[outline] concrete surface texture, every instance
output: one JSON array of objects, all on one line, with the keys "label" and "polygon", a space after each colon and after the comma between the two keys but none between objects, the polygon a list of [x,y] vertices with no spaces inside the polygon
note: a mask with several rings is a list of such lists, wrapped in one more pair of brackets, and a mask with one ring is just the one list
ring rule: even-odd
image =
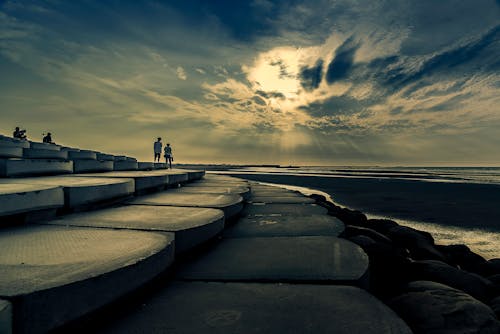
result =
[{"label": "concrete surface texture", "polygon": [[69,151],[68,154],[68,158],[72,160],[96,160],[97,158],[97,153],[93,151],[87,150],[81,150],[77,151]]},{"label": "concrete surface texture", "polygon": [[242,238],[234,238],[224,239],[200,258],[180,268],[176,276],[179,279],[188,280],[233,281],[310,282],[331,282],[365,285],[368,266],[368,258],[361,248],[347,240],[334,237],[310,236],[306,237]]},{"label": "concrete surface texture", "polygon": [[114,161],[114,156],[110,154],[101,153],[97,153],[96,156],[97,160],[104,161]]},{"label": "concrete surface texture", "polygon": [[38,175],[61,174],[73,173],[73,162],[71,161],[44,159],[0,159],[0,177],[6,177],[29,176]]},{"label": "concrete surface texture", "polygon": [[23,148],[28,148],[31,146],[30,145],[29,141],[25,140],[21,140],[8,137],[0,137],[0,146],[12,147]]},{"label": "concrete surface texture", "polygon": [[127,202],[127,204],[146,205],[168,206],[197,207],[214,208],[223,210],[227,219],[231,218],[239,213],[243,207],[242,201],[243,201],[242,197],[238,195],[204,194],[178,193],[174,193],[167,191],[140,197]]},{"label": "concrete surface texture", "polygon": [[9,146],[2,146],[0,143],[0,158],[22,158],[23,156],[23,148],[19,147]]},{"label": "concrete surface texture", "polygon": [[12,333],[12,307],[11,303],[5,300],[0,300],[0,333],[8,334]]},{"label": "concrete surface texture", "polygon": [[174,234],[134,231],[51,226],[27,226],[17,228],[1,229],[0,235],[0,299],[10,300],[13,305],[15,331],[23,333],[41,333],[91,311],[138,287],[158,274],[172,263],[174,251]]},{"label": "concrete surface texture", "polygon": [[197,282],[176,282],[169,285],[149,300],[136,312],[109,326],[101,327],[98,333],[179,333],[188,334],[211,333],[218,334],[237,333],[241,334],[252,333],[308,333],[312,334],[331,333],[341,334],[374,333],[412,334],[410,329],[393,311],[371,295],[359,288],[346,286],[309,285]]},{"label": "concrete surface texture", "polygon": [[167,175],[168,177],[168,185],[175,186],[179,184],[183,184],[189,181],[188,177],[188,173],[183,172],[182,170],[177,170],[165,169],[159,168],[161,169],[156,169],[152,171],[148,171],[153,175]]},{"label": "concrete surface texture", "polygon": [[105,172],[113,170],[113,161],[101,161],[89,159],[77,159],[73,160],[74,166],[74,173],[100,172]]},{"label": "concrete surface texture", "polygon": [[277,204],[311,204],[315,203],[315,200],[307,197],[289,196],[252,196],[251,200],[248,201],[251,203],[256,203]]},{"label": "concrete surface texture", "polygon": [[57,150],[40,149],[30,148],[24,148],[23,151],[23,157],[29,159],[57,159],[66,160],[68,157],[68,152]]},{"label": "concrete surface texture", "polygon": [[224,237],[267,237],[290,236],[337,236],[344,231],[344,224],[336,218],[328,215],[316,215],[286,216],[266,216],[248,217],[240,218],[237,223],[225,230]]},{"label": "concrete surface texture", "polygon": [[323,214],[327,214],[328,210],[318,205],[312,204],[276,204],[256,203],[252,203],[245,206],[244,210],[242,212],[242,216],[279,216],[300,215]]},{"label": "concrete surface texture", "polygon": [[188,175],[188,180],[191,181],[198,180],[202,178],[205,174],[205,172],[203,171],[198,170],[180,169],[171,169],[171,171],[176,172],[180,172],[187,173]]},{"label": "concrete surface texture", "polygon": [[35,149],[42,149],[49,150],[60,151],[62,146],[53,144],[40,142],[33,142],[29,141],[30,148]]},{"label": "concrete surface texture", "polygon": [[57,208],[62,208],[64,204],[64,196],[63,189],[57,186],[14,183],[10,182],[10,180],[4,180],[0,179],[0,216],[4,216],[46,209]]},{"label": "concrete surface texture", "polygon": [[190,186],[192,187],[187,186],[176,189],[171,190],[172,192],[187,193],[195,193],[216,194],[237,194],[241,196],[245,200],[249,199],[251,194],[249,187],[241,186],[222,186],[214,187],[199,185],[195,186]]},{"label": "concrete surface texture", "polygon": [[102,178],[133,179],[135,182],[135,191],[138,192],[154,188],[160,188],[165,187],[168,183],[168,176],[159,174],[153,174],[148,171],[111,171],[113,172],[101,173],[93,173],[79,174],[79,176],[85,177]]},{"label": "concrete surface texture", "polygon": [[154,163],[152,162],[138,162],[138,170],[152,170],[154,167]]},{"label": "concrete surface texture", "polygon": [[87,213],[70,215],[43,223],[48,225],[71,226],[108,228],[115,229],[127,229],[149,231],[158,231],[171,232],[175,234],[175,243],[176,253],[182,253],[212,238],[221,232],[224,227],[224,212],[216,209],[202,208],[170,207],[156,206],[136,206],[132,205],[95,211]]},{"label": "concrete surface texture", "polygon": [[126,160],[122,160],[120,161],[114,161],[113,166],[113,170],[116,171],[138,170],[138,165],[137,161]]}]

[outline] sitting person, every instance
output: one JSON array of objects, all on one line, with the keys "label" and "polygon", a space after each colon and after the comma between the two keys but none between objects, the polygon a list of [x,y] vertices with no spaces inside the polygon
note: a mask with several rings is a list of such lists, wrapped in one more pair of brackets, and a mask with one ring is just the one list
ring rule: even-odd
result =
[{"label": "sitting person", "polygon": [[50,131],[49,133],[48,131],[47,136],[46,134],[43,138],[43,142],[45,143],[49,143],[53,144],[54,142],[52,140]]},{"label": "sitting person", "polygon": [[16,127],[14,132],[13,133],[13,138],[22,139],[20,140],[25,140],[27,138],[26,134],[26,130],[20,130],[20,128],[18,127]]}]

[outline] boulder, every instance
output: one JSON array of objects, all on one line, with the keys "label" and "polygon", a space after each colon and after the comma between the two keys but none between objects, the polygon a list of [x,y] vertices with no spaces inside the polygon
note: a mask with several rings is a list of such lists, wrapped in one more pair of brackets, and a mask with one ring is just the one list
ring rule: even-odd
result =
[{"label": "boulder", "polygon": [[433,238],[426,232],[419,231],[409,227],[403,226],[394,226],[387,231],[386,235],[398,246],[408,248],[410,251],[412,258],[418,260],[437,260],[446,262],[446,257],[435,248]]},{"label": "boulder", "polygon": [[458,269],[440,261],[430,260],[412,262],[408,267],[408,273],[410,280],[423,280],[437,282],[461,290],[475,298],[484,302],[488,302],[493,297],[493,293],[495,289],[491,282],[480,276],[479,275]]},{"label": "boulder", "polygon": [[404,293],[390,300],[389,304],[406,322],[416,334],[425,333],[500,333],[500,324],[491,308],[461,291],[439,283],[426,281],[414,281],[407,285]]},{"label": "boulder", "polygon": [[478,273],[485,277],[494,275],[499,274],[500,274],[500,258],[494,258],[496,259],[491,259],[479,265],[477,269]]},{"label": "boulder", "polygon": [[367,223],[367,227],[368,227],[380,233],[385,234],[386,234],[389,229],[400,225],[396,222],[392,220],[388,219],[368,219]]},{"label": "boulder", "polygon": [[334,215],[347,225],[352,225],[366,227],[367,219],[366,215],[361,212],[356,210],[351,210],[346,208],[342,208]]},{"label": "boulder", "polygon": [[389,238],[382,234],[374,230],[367,228],[357,226],[347,225],[344,230],[340,236],[346,238],[347,238],[358,235],[364,235],[371,238],[372,239],[377,242],[381,242],[384,243],[391,245],[393,243],[392,242]]},{"label": "boulder", "polygon": [[500,319],[500,296],[495,298],[490,301],[489,305],[499,319]]},{"label": "boulder", "polygon": [[454,245],[444,245],[446,246],[438,245],[437,244],[436,249],[446,256],[447,262],[451,265],[456,266],[462,269],[473,272],[477,272],[480,265],[487,261],[481,256],[471,251],[466,245],[460,244]]}]

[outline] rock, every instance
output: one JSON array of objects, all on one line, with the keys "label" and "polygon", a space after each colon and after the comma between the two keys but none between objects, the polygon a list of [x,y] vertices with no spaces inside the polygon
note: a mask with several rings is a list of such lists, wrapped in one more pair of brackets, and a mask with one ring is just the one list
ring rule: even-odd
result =
[{"label": "rock", "polygon": [[318,204],[322,204],[326,202],[327,202],[326,197],[322,195],[318,194],[312,194],[310,195],[309,196],[309,197],[315,200]]},{"label": "rock", "polygon": [[367,236],[363,235],[355,235],[357,236],[348,237],[347,239],[355,243],[365,250],[365,248],[366,248],[376,243],[374,240]]},{"label": "rock", "polygon": [[435,246],[437,250],[447,257],[447,262],[451,265],[460,267],[462,269],[473,272],[478,272],[478,266],[486,261],[483,257],[473,252],[466,245],[458,244],[456,245]]},{"label": "rock", "polygon": [[366,215],[359,211],[351,210],[346,208],[342,208],[336,213],[336,217],[338,218],[346,224],[348,225],[352,225],[366,227],[367,219]]},{"label": "rock", "polygon": [[392,299],[389,304],[406,322],[416,334],[421,333],[500,333],[500,323],[497,319],[493,311],[489,307],[461,291],[442,284],[426,281],[415,281],[408,284],[405,293]]},{"label": "rock", "polygon": [[495,274],[497,275],[488,276],[487,278],[490,282],[498,288],[496,289],[500,291],[500,274]]},{"label": "rock", "polygon": [[500,258],[494,258],[496,259],[491,259],[479,265],[477,269],[478,273],[485,277],[494,275],[499,274],[500,274]]},{"label": "rock", "polygon": [[392,242],[389,238],[382,234],[374,230],[367,228],[356,226],[348,226],[350,225],[346,226],[341,236],[347,238],[358,235],[364,235],[371,238],[372,239],[377,242],[380,242],[385,243],[390,245],[393,243]]},{"label": "rock", "polygon": [[500,319],[500,296],[491,300],[490,304],[489,305],[499,319]]},{"label": "rock", "polygon": [[493,296],[494,287],[491,282],[476,274],[455,268],[443,262],[431,260],[430,260],[412,262],[408,267],[408,274],[411,280],[423,280],[441,283],[457,289],[461,290],[475,298],[484,302],[488,302]]},{"label": "rock", "polygon": [[434,246],[434,239],[426,232],[419,231],[409,227],[403,226],[396,226],[389,229],[386,234],[396,245],[410,249],[411,257],[417,260],[437,260],[446,262],[445,256],[438,251]]},{"label": "rock", "polygon": [[389,229],[400,225],[396,222],[392,220],[386,219],[369,219],[367,222],[367,227],[368,227],[380,233],[385,234],[386,234]]}]

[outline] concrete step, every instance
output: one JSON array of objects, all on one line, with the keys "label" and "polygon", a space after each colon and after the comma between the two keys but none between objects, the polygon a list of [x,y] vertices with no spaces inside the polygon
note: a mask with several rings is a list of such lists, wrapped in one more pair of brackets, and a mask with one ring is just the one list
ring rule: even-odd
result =
[{"label": "concrete step", "polygon": [[123,198],[133,195],[134,191],[134,179],[103,178],[83,177],[69,175],[67,176],[57,176],[28,178],[0,180],[0,182],[5,183],[47,186],[59,186],[63,188],[65,202],[64,207],[69,210],[77,210],[89,208],[96,204],[105,202],[109,202],[116,199]]},{"label": "concrete step", "polygon": [[248,182],[241,180],[243,181],[232,181],[224,180],[218,181],[211,179],[205,180],[204,178],[191,183],[194,185],[217,186],[249,186]]},{"label": "concrete step", "polygon": [[154,168],[154,163],[152,162],[138,162],[138,170],[153,170]]},{"label": "concrete step", "polygon": [[7,137],[0,137],[0,147],[9,147],[24,148],[28,148],[31,146],[30,145],[29,141],[25,140],[23,140]]},{"label": "concrete step", "polygon": [[59,145],[48,143],[39,142],[35,142],[29,141],[30,148],[35,149],[39,149],[50,150],[59,151],[61,150],[61,146]]},{"label": "concrete step", "polygon": [[344,224],[336,218],[328,215],[306,215],[302,216],[280,216],[276,217],[272,216],[250,217],[240,218],[237,223],[225,230],[223,235],[226,237],[234,237],[238,238],[245,237],[269,237],[292,236],[337,236],[344,231]]},{"label": "concrete step", "polygon": [[159,163],[155,162],[154,165],[154,169],[166,169],[167,167],[166,163]]},{"label": "concrete step", "polygon": [[185,252],[211,239],[220,233],[224,228],[224,214],[222,210],[203,208],[171,207],[163,206],[136,206],[132,205],[95,211],[86,213],[69,215],[43,223],[51,225],[72,226],[104,228],[170,232],[175,234],[175,251],[177,254]]},{"label": "concrete step", "polygon": [[216,181],[246,181],[246,180],[239,178],[238,178],[231,176],[225,175],[221,175],[210,173],[206,173],[203,179],[205,180]]},{"label": "concrete step", "polygon": [[208,251],[203,256],[183,265],[176,274],[177,279],[186,280],[216,281],[297,282],[307,282],[328,283],[367,286],[368,257],[360,247],[344,239],[334,237],[316,236],[305,236],[301,237],[288,237],[230,238],[224,239]]},{"label": "concrete step", "polygon": [[153,190],[163,190],[167,186],[168,182],[168,175],[159,175],[146,171],[112,171],[114,172],[83,174],[79,174],[79,176],[86,177],[116,178],[119,179],[133,179],[135,182],[135,190],[134,190],[136,194],[142,194],[148,191]]},{"label": "concrete step", "polygon": [[37,175],[63,174],[73,173],[73,162],[71,161],[44,159],[17,159],[13,158],[11,159],[0,159],[0,177],[34,176]]},{"label": "concrete step", "polygon": [[68,158],[71,160],[97,160],[97,152],[88,150],[80,150],[78,151],[68,151]]},{"label": "concrete step", "polygon": [[315,200],[304,196],[267,196],[257,196],[253,195],[247,202],[252,203],[281,204],[311,204],[315,203]]},{"label": "concrete step", "polygon": [[41,149],[31,148],[24,148],[23,151],[23,157],[27,159],[52,159],[67,160],[68,158],[68,152],[64,151],[56,150]]},{"label": "concrete step", "polygon": [[173,282],[146,301],[136,312],[105,326],[97,333],[179,333],[188,334],[211,333],[267,333],[356,334],[360,333],[373,334],[387,333],[398,334],[412,334],[411,330],[392,310],[367,292],[356,287],[342,286],[240,283]]},{"label": "concrete step", "polygon": [[96,156],[97,160],[104,161],[114,161],[114,156],[109,154],[101,153],[97,153]]},{"label": "concrete step", "polygon": [[193,181],[201,179],[205,175],[205,171],[201,170],[193,170],[185,169],[187,170],[181,169],[171,169],[171,171],[176,172],[188,173],[188,181]]},{"label": "concrete step", "polygon": [[14,331],[18,333],[43,333],[99,308],[149,281],[165,269],[174,261],[174,234],[120,230],[49,226],[27,226],[25,227],[0,230],[0,299],[9,301],[12,305]]},{"label": "concrete step", "polygon": [[74,174],[79,173],[100,172],[108,172],[113,170],[113,161],[103,161],[87,159],[77,159],[73,160],[74,168]]},{"label": "concrete step", "polygon": [[2,146],[0,143],[0,158],[22,158],[23,156],[23,148],[19,147],[11,146]]},{"label": "concrete step", "polygon": [[42,210],[62,208],[64,204],[64,196],[63,189],[57,186],[43,185],[27,184],[10,182],[10,180],[0,180],[0,216],[5,216]]},{"label": "concrete step", "polygon": [[166,175],[168,179],[168,186],[171,187],[176,187],[181,184],[185,184],[185,183],[189,182],[188,175],[188,173],[181,171],[183,170],[160,169],[156,169],[150,172],[150,173],[154,175]]},{"label": "concrete step", "polygon": [[193,186],[186,186],[176,189],[169,190],[173,192],[186,193],[193,193],[216,194],[237,194],[241,196],[244,200],[248,200],[250,197],[250,190],[248,187],[240,186],[220,186],[214,187],[199,185]]},{"label": "concrete step", "polygon": [[138,168],[138,163],[137,161],[125,160],[121,160],[119,161],[114,161],[113,166],[113,170],[116,171],[122,171],[137,170]]},{"label": "concrete step", "polygon": [[255,217],[258,216],[272,216],[276,217],[281,216],[287,216],[319,214],[327,214],[328,210],[326,208],[319,206],[315,204],[277,204],[255,203],[250,203],[252,204],[247,204],[241,214],[243,216]]},{"label": "concrete step", "polygon": [[128,204],[141,205],[164,206],[196,207],[220,209],[224,212],[226,219],[230,219],[239,214],[243,207],[243,200],[241,196],[237,195],[202,194],[180,193],[175,193],[168,191],[164,191],[153,195],[141,196],[126,203]]},{"label": "concrete step", "polygon": [[13,332],[12,323],[12,307],[11,303],[5,300],[0,300],[0,333],[9,334]]},{"label": "concrete step", "polygon": [[127,157],[125,156],[119,155],[115,155],[114,157],[114,161],[126,161],[127,159]]}]

